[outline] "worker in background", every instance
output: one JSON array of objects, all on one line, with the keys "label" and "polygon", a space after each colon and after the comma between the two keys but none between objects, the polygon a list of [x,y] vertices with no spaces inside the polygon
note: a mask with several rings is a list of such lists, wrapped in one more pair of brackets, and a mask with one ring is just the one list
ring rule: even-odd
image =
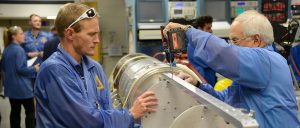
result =
[{"label": "worker in background", "polygon": [[212,29],[212,25],[213,19],[211,16],[202,16],[197,18],[196,19],[194,23],[193,22],[193,27],[197,29],[199,29],[206,32],[213,33]]},{"label": "worker in background", "polygon": [[291,48],[289,57],[288,58],[290,64],[293,71],[293,75],[295,76],[295,79],[299,87],[300,83],[300,72],[299,70],[300,66],[299,68],[300,64],[300,46],[298,43],[297,45]]},{"label": "worker in background", "polygon": [[35,128],[35,115],[34,104],[33,93],[32,82],[30,78],[34,78],[35,74],[39,69],[39,64],[32,66],[27,66],[27,57],[24,50],[20,45],[24,42],[24,37],[23,30],[17,26],[13,26],[6,31],[4,35],[8,45],[4,50],[3,56],[1,62],[1,69],[4,73],[4,95],[9,98],[9,100],[11,107],[10,120],[10,124],[11,128],[20,128],[21,116],[21,106],[25,107],[25,112],[26,116],[25,121],[26,128]]},{"label": "worker in background", "polygon": [[297,114],[298,108],[295,93],[289,68],[285,59],[279,54],[275,52],[272,46],[273,38],[273,30],[271,24],[265,16],[253,10],[249,11],[246,11],[235,18],[235,19],[231,25],[229,37],[233,44],[229,44],[224,40],[217,37],[212,34],[183,25],[174,23],[169,23],[166,27],[164,31],[166,31],[172,28],[181,28],[186,30],[186,39],[194,49],[194,60],[201,60],[214,70],[233,81],[232,85],[224,91],[215,91],[210,84],[201,84],[186,74],[180,73],[178,76],[190,83],[199,86],[200,89],[227,103],[233,107],[245,109],[249,111],[253,109],[255,118],[258,122],[260,128],[299,128],[300,125]]},{"label": "worker in background", "polygon": [[57,50],[57,46],[58,46],[60,42],[60,38],[59,38],[56,27],[52,27],[51,32],[53,35],[50,37],[49,38],[45,44],[43,51],[43,61],[44,61],[49,57]]},{"label": "worker in background", "polygon": [[47,41],[56,36],[57,35],[57,31],[55,27],[56,26],[52,26],[51,25],[50,30],[47,34]]},{"label": "worker in background", "polygon": [[[207,82],[208,83],[213,86],[215,85],[217,81],[216,72],[213,70],[202,61],[198,59],[199,60],[195,60],[194,57],[194,48],[189,44],[188,43],[187,51],[188,55],[188,59],[190,63],[192,63],[197,70],[204,78]],[[212,26],[213,18],[210,16],[201,16],[196,19],[193,26],[196,28],[206,32],[212,33]]]},{"label": "worker in background", "polygon": [[83,128],[126,128],[133,127],[134,123],[134,119],[139,119],[145,112],[153,112],[157,109],[152,108],[158,103],[153,92],[148,91],[139,96],[130,109],[113,109],[108,82],[101,65],[88,57],[95,54],[94,49],[99,42],[99,17],[97,13],[94,9],[82,4],[70,3],[60,8],[55,21],[55,26],[61,39],[61,41],[56,52],[53,53],[47,60],[42,63],[41,68],[38,74],[35,85],[35,95],[37,103],[36,108],[37,112],[36,116],[37,128],[47,127],[54,128],[54,127]]},{"label": "worker in background", "polygon": [[25,43],[22,44],[23,47],[29,58],[35,57],[39,57],[38,58],[37,62],[43,62],[40,60],[42,60],[44,44],[46,43],[47,39],[47,33],[41,30],[42,21],[40,16],[36,14],[31,14],[29,18],[29,24],[31,27],[29,30],[24,33],[25,35]]}]

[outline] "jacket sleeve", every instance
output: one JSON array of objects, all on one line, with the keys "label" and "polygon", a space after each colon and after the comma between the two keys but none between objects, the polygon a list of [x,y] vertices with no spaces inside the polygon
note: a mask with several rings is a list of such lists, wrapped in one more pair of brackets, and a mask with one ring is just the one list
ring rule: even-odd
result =
[{"label": "jacket sleeve", "polygon": [[[134,126],[134,121],[132,116],[128,110],[124,109],[116,110],[117,109],[102,110],[104,109],[99,110],[94,107],[89,105],[89,102],[87,102],[83,95],[85,92],[78,87],[78,82],[71,71],[70,71],[62,65],[52,65],[42,70],[39,74],[36,81],[36,97],[39,105],[41,105],[41,108],[46,108],[48,107],[51,114],[56,122],[54,125],[57,127],[63,127],[100,128],[126,128]],[[44,99],[49,101],[40,101]],[[39,119],[43,116],[38,116]],[[39,108],[36,109],[39,111]]]},{"label": "jacket sleeve", "polygon": [[28,52],[38,52],[38,51],[33,42],[31,41],[27,41],[21,45],[24,49],[27,55]]},{"label": "jacket sleeve", "polygon": [[266,86],[270,79],[269,77],[270,72],[270,60],[268,55],[264,52],[272,52],[259,48],[252,48],[240,47],[235,45],[229,44],[226,41],[206,32],[192,28],[191,28],[186,32],[187,42],[191,43],[192,47],[195,49],[194,54],[194,60],[200,60],[210,67],[215,71],[226,77],[231,79],[241,85],[251,88],[258,89],[262,89]]},{"label": "jacket sleeve", "polygon": [[34,78],[35,76],[35,71],[34,66],[27,67],[27,58],[24,51],[22,50],[16,49],[15,53],[16,52],[17,53],[16,56],[15,61],[16,59],[15,63],[16,61],[16,67],[17,73],[18,73],[24,76],[31,77],[29,78]]},{"label": "jacket sleeve", "polygon": [[214,88],[209,84],[208,83],[202,84],[198,83],[201,85],[199,85],[199,89],[200,89],[206,92],[207,93],[208,93],[218,99],[224,102],[225,101],[225,97],[228,91],[227,90],[227,89],[221,92],[219,91],[214,90]]}]

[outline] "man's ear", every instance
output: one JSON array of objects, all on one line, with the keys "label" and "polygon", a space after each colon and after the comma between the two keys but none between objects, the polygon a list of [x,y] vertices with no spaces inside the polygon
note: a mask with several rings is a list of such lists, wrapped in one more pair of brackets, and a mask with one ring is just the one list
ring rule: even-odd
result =
[{"label": "man's ear", "polygon": [[260,46],[262,42],[261,43],[260,35],[259,34],[255,34],[253,37],[253,38],[255,45]]},{"label": "man's ear", "polygon": [[74,30],[71,28],[67,28],[64,32],[64,37],[69,40],[73,40]]}]

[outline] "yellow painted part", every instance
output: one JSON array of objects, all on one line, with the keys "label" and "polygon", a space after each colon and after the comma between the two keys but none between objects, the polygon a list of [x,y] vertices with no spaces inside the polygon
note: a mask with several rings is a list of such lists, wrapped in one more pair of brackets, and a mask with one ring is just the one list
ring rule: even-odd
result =
[{"label": "yellow painted part", "polygon": [[222,91],[226,89],[232,84],[232,80],[226,78],[221,80],[220,80],[215,84],[214,89],[214,90],[218,91]]},{"label": "yellow painted part", "polygon": [[96,76],[97,89],[99,90],[103,90],[104,89],[104,85],[103,84],[99,78],[97,74]]}]

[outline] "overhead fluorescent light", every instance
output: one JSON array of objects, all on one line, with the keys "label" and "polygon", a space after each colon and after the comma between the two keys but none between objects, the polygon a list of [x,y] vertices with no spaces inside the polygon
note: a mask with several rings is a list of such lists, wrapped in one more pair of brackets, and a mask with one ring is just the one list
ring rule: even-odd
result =
[{"label": "overhead fluorescent light", "polygon": [[45,18],[50,19],[56,19],[56,16],[48,16]]}]

